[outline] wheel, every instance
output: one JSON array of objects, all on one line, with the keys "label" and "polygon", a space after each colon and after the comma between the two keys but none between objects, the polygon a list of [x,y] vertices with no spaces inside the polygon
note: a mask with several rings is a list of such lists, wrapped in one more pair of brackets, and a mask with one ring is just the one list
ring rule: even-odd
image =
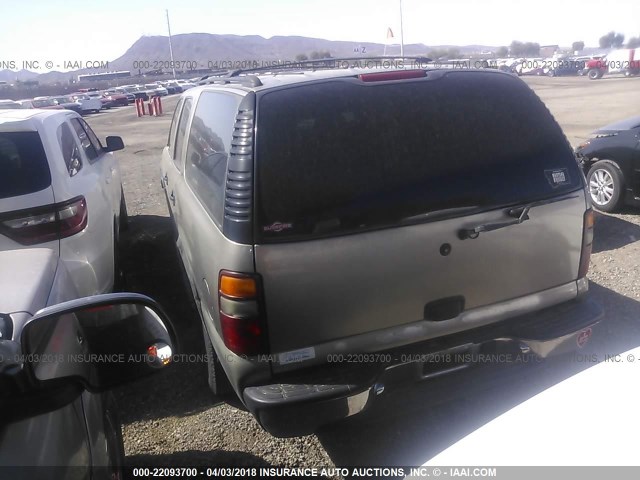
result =
[{"label": "wheel", "polygon": [[634,75],[633,74],[631,71],[631,70],[625,70],[624,72],[624,76],[628,78]]},{"label": "wheel", "polygon": [[553,69],[549,69],[547,72],[547,76],[550,77],[555,77],[555,71]]},{"label": "wheel", "polygon": [[129,222],[128,213],[124,193],[121,189],[120,215],[119,213],[119,232],[127,231],[129,227]]},{"label": "wheel", "polygon": [[[122,243],[120,237],[119,232],[114,233],[113,251],[114,265],[114,269],[113,292],[122,292],[126,290],[126,280],[124,271],[121,260]],[[114,231],[115,229],[115,221],[114,223]]]},{"label": "wheel", "polygon": [[225,372],[221,365],[213,347],[206,328],[203,322],[203,336],[207,358],[208,378],[208,383],[211,390],[216,397],[223,398],[229,396],[233,391]]},{"label": "wheel", "polygon": [[602,72],[598,69],[590,69],[588,72],[588,77],[593,80],[596,79],[598,79],[602,77]]},{"label": "wheel", "polygon": [[109,465],[107,466],[111,479],[123,479],[123,474],[122,470],[124,462],[124,448],[121,424],[119,417],[115,400],[112,393],[107,393],[105,396],[104,418],[105,424],[105,435]]},{"label": "wheel", "polygon": [[607,160],[602,160],[595,163],[590,169],[587,175],[587,181],[592,202],[597,209],[606,212],[612,212],[618,209],[621,204],[623,199],[624,181],[623,173],[615,163]]}]

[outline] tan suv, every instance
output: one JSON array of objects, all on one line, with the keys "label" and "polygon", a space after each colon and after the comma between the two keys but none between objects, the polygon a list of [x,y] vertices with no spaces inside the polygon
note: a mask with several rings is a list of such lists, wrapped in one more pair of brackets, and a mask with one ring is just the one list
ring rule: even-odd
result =
[{"label": "tan suv", "polygon": [[539,98],[518,77],[494,71],[424,69],[303,69],[299,67],[265,72],[233,72],[225,77],[211,77],[182,95],[173,118],[168,144],[162,155],[162,182],[177,230],[177,246],[202,318],[209,357],[209,384],[221,396],[229,386],[269,433],[280,436],[308,434],[319,426],[362,411],[393,384],[421,380],[469,366],[467,354],[505,349],[546,356],[570,350],[586,342],[603,312],[587,298],[587,274],[593,231],[593,216],[583,177],[563,132]]}]

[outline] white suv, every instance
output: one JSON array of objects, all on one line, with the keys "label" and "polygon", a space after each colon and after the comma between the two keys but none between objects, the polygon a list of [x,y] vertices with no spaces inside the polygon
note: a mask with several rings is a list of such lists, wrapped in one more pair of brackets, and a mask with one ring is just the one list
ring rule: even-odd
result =
[{"label": "white suv", "polygon": [[27,110],[9,110],[0,112],[0,231],[0,251],[37,246],[49,249],[59,256],[69,273],[80,297],[112,291],[120,276],[117,258],[119,234],[126,225],[127,217],[118,162],[111,152],[124,148],[121,137],[107,137],[105,148],[85,121],[76,112],[31,109]]}]

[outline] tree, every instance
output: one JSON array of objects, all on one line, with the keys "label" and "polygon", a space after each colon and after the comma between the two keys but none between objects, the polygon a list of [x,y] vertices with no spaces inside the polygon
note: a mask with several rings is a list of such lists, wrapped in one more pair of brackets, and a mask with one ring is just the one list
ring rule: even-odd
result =
[{"label": "tree", "polygon": [[620,33],[619,33],[615,35],[613,43],[613,46],[619,48],[623,46],[625,38],[625,35]]},{"label": "tree", "polygon": [[499,57],[507,57],[509,53],[509,48],[505,46],[500,46],[496,51],[496,56]]},{"label": "tree", "polygon": [[519,57],[528,56],[532,56],[534,57],[540,55],[540,46],[538,43],[528,42],[524,43],[519,41],[513,41],[510,46],[510,53],[514,56]]},{"label": "tree", "polygon": [[326,51],[315,51],[311,52],[310,57],[311,60],[316,60],[328,58],[332,58],[330,52],[325,50]]},{"label": "tree", "polygon": [[441,48],[439,49],[433,49],[428,53],[428,57],[434,59],[455,59],[461,56],[459,49],[455,48],[449,48],[447,49]]},{"label": "tree", "polygon": [[584,49],[585,45],[584,41],[577,41],[572,43],[572,51],[581,51]]},{"label": "tree", "polygon": [[629,39],[627,43],[627,48],[636,48],[640,47],[640,37],[633,37]]},{"label": "tree", "polygon": [[298,54],[297,56],[296,54],[295,60],[301,62],[299,61],[304,61],[308,60],[308,58],[306,54]]},{"label": "tree", "polygon": [[611,31],[599,39],[599,44],[600,48],[610,48],[614,47],[619,48],[624,44],[624,40],[625,38],[624,34],[613,32],[615,31]]}]

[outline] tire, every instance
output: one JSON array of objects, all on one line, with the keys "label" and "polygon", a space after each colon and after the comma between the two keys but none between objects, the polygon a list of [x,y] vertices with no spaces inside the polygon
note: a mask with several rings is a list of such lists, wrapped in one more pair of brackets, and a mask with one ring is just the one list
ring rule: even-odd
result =
[{"label": "tire", "polygon": [[203,324],[203,336],[207,358],[208,382],[210,388],[215,397],[224,398],[229,396],[234,392],[216,354],[204,323]]},{"label": "tire", "polygon": [[[126,279],[122,265],[121,258],[122,244],[119,233],[117,231],[114,235],[113,249],[114,269],[113,292],[122,292],[126,291]],[[114,221],[114,230],[116,226]]]},{"label": "tire", "polygon": [[121,201],[120,205],[119,224],[119,232],[127,231],[129,227],[129,220],[127,208],[126,201],[123,190],[121,190]]},{"label": "tire", "polygon": [[600,70],[596,69],[590,69],[587,74],[590,80],[600,79],[602,77],[602,73]]},{"label": "tire", "polygon": [[104,431],[107,448],[107,453],[109,460],[108,470],[111,479],[124,479],[122,470],[124,463],[124,448],[121,424],[117,409],[117,405],[112,393],[107,393],[104,397],[105,406],[104,409],[105,433]]},{"label": "tire", "polygon": [[611,161],[607,160],[601,160],[592,165],[587,175],[587,183],[591,200],[596,209],[606,212],[615,212],[621,205],[624,198],[624,176],[618,165]]},{"label": "tire", "polygon": [[555,76],[555,71],[553,69],[549,69],[546,75],[549,77],[555,77],[556,75]]}]

